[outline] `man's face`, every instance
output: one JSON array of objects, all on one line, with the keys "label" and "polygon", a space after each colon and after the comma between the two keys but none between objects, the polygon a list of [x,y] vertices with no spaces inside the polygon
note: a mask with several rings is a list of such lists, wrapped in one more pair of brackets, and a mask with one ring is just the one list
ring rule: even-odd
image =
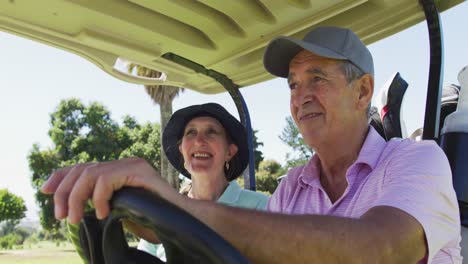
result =
[{"label": "man's face", "polygon": [[295,56],[290,63],[288,81],[291,92],[290,105],[291,114],[303,137],[306,144],[315,149],[328,145],[352,132],[354,126],[357,118],[362,118],[362,112],[358,111],[357,104],[358,93],[354,87],[354,82],[348,84],[344,74],[340,67],[339,61],[318,56],[310,52],[303,50]]}]

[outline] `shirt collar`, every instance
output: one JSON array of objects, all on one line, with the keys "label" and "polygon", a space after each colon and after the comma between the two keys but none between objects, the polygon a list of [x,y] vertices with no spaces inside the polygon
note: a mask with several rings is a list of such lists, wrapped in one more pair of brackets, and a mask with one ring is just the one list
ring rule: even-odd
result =
[{"label": "shirt collar", "polygon": [[[358,163],[366,164],[373,170],[377,163],[381,153],[386,143],[385,141],[372,126],[368,126],[370,127],[368,133],[359,153],[358,157],[353,164],[360,164]],[[319,177],[320,173],[320,160],[317,155],[313,155],[311,159],[303,168],[301,173],[299,177],[299,183],[303,186],[305,185],[303,184],[320,187],[321,186]]]},{"label": "shirt collar", "polygon": [[305,185],[309,185],[319,187],[321,186],[319,177],[320,173],[320,161],[317,155],[313,155],[309,162],[304,166],[299,176],[299,185],[300,183],[302,187],[305,187]]},{"label": "shirt collar", "polygon": [[368,133],[355,164],[362,163],[366,164],[373,170],[375,167],[381,154],[383,149],[385,148],[386,142],[371,125],[368,132]]},{"label": "shirt collar", "polygon": [[228,185],[226,189],[223,193],[219,198],[218,201],[219,203],[228,204],[236,203],[239,199],[240,194],[242,190],[242,189],[239,185],[235,180],[232,180]]}]

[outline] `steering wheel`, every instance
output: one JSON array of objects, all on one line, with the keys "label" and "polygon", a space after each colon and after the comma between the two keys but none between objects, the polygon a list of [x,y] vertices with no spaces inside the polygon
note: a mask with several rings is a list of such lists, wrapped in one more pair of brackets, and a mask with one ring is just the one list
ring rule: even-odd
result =
[{"label": "steering wheel", "polygon": [[147,253],[128,246],[120,219],[127,219],[133,222],[150,228],[155,231],[164,246],[168,263],[250,263],[238,251],[220,236],[207,226],[183,210],[158,196],[144,189],[126,187],[114,193],[111,203],[111,213],[105,220],[98,220],[93,212],[87,213],[81,222],[79,232],[80,242],[84,254],[90,264],[103,263],[109,264],[152,263],[159,264],[165,262]]}]

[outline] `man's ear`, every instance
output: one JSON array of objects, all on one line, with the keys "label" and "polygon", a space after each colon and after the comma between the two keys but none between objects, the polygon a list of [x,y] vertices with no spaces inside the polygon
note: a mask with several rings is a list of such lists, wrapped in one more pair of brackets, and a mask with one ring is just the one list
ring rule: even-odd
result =
[{"label": "man's ear", "polygon": [[230,161],[234,155],[238,152],[238,148],[237,145],[231,143],[231,145],[230,143],[228,147],[227,156],[228,160],[226,161]]},{"label": "man's ear", "polygon": [[359,79],[358,84],[358,93],[359,93],[357,105],[359,109],[361,109],[366,110],[372,99],[373,94],[374,90],[374,81],[373,77],[369,74],[365,74]]}]

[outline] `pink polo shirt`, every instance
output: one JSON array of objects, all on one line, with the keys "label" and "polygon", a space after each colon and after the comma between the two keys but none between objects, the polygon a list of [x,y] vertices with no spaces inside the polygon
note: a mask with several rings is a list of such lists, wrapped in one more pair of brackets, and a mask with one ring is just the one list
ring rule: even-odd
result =
[{"label": "pink polo shirt", "polygon": [[306,165],[289,170],[287,177],[283,179],[268,203],[267,210],[287,214],[314,214],[356,218],[360,217],[371,208],[377,206],[390,206],[401,209],[414,217],[423,227],[427,241],[428,249],[428,254],[420,263],[462,263],[462,258],[460,254],[460,224],[458,208],[456,197],[452,184],[451,171],[446,156],[434,141],[425,141],[417,142],[407,139],[395,139],[387,142],[371,127],[357,159],[347,171],[346,175],[348,186],[342,196],[333,205],[321,185],[319,178],[319,159],[316,154]]}]

